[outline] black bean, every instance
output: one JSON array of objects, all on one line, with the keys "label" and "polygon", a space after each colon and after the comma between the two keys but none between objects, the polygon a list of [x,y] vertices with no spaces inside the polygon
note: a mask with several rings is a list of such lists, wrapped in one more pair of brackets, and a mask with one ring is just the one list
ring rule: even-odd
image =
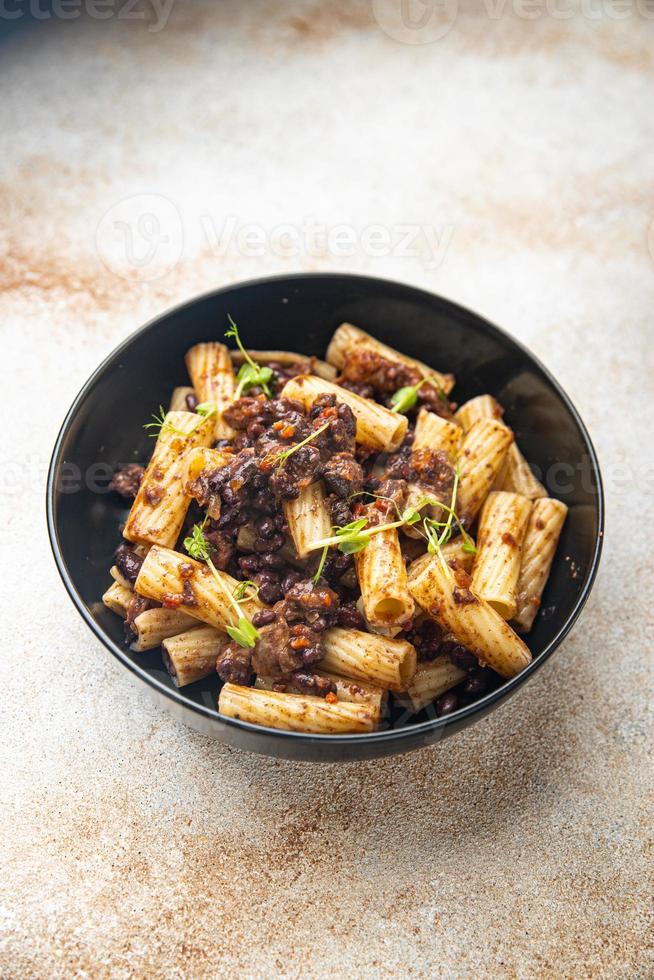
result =
[{"label": "black bean", "polygon": [[268,515],[258,521],[256,525],[258,533],[262,538],[267,539],[273,536],[275,532],[275,523]]},{"label": "black bean", "polygon": [[187,394],[185,399],[188,411],[191,412],[195,412],[198,404],[198,399],[194,392],[190,392],[192,393]]},{"label": "black bean", "polygon": [[365,622],[362,615],[354,605],[344,605],[338,611],[337,618],[337,622],[340,627],[361,630],[365,629]]},{"label": "black bean", "polygon": [[446,652],[452,664],[464,670],[472,670],[478,668],[478,661],[474,654],[463,645],[449,642],[442,646],[448,648],[441,652]]},{"label": "black bean", "polygon": [[276,613],[272,610],[261,610],[253,615],[252,620],[252,624],[257,628],[272,624],[276,619]]},{"label": "black bean", "polygon": [[467,696],[475,698],[481,697],[487,691],[490,684],[491,678],[490,672],[483,670],[478,670],[470,674],[464,685],[463,691]]},{"label": "black bean", "polygon": [[436,712],[439,717],[445,715],[449,714],[457,710],[458,704],[458,699],[455,693],[450,691],[444,694],[436,700],[435,705]]}]

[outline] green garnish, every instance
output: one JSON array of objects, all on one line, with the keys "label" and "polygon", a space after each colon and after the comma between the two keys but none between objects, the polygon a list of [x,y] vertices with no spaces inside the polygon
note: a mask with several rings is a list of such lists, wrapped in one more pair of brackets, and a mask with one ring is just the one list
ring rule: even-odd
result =
[{"label": "green garnish", "polygon": [[166,431],[185,438],[192,434],[202,423],[204,419],[209,417],[218,412],[218,408],[214,403],[206,402],[197,406],[195,412],[201,417],[195,425],[186,432],[173,426],[167,419],[167,414],[161,405],[159,407],[159,415],[152,415],[153,421],[148,423],[144,424],[143,429],[153,429],[147,434],[151,437],[157,438],[161,432]]},{"label": "green garnish", "polygon": [[271,368],[257,364],[244,347],[241,341],[238,328],[231,315],[227,314],[231,329],[224,334],[226,338],[234,338],[238,347],[245,359],[245,363],[241,365],[236,378],[238,383],[235,395],[236,400],[244,393],[254,387],[260,387],[268,398],[273,397],[268,383],[273,379],[273,373]]},{"label": "green garnish", "polygon": [[175,434],[179,436],[186,437],[189,433],[176,428],[169,422],[166,419],[167,414],[161,404],[159,407],[159,415],[154,414],[150,417],[154,420],[144,424],[143,428],[147,430],[153,429],[148,434],[150,437],[157,438],[160,434],[164,430]]},{"label": "green garnish", "polygon": [[324,545],[320,561],[316,572],[312,578],[314,585],[318,585],[321,576],[325,565],[329,549],[329,545]]},{"label": "green garnish", "polygon": [[209,417],[218,412],[218,408],[214,403],[210,402],[205,402],[196,406],[195,410],[196,414],[198,414],[204,417]]},{"label": "green garnish", "polygon": [[392,395],[390,401],[393,412],[405,414],[417,405],[417,394],[419,390],[425,383],[429,383],[437,389],[440,398],[448,404],[447,397],[441,385],[435,380],[433,376],[429,376],[422,379],[419,383],[414,386],[406,386],[399,389]]},{"label": "green garnish", "polygon": [[[233,593],[235,600],[240,603],[256,598],[259,592],[259,586],[251,580],[246,580],[239,583]],[[248,588],[254,590],[249,594],[247,594]]]},{"label": "green garnish", "polygon": [[300,442],[279,453],[274,456],[274,461],[278,463],[278,468],[280,468],[292,454],[313,440],[324,431],[327,429],[330,423],[326,422],[320,427]]},{"label": "green garnish", "polygon": [[259,633],[250,620],[243,616],[239,603],[254,597],[245,595],[247,588],[255,584],[249,581],[241,582],[232,594],[223,581],[210,556],[208,543],[203,532],[203,528],[206,523],[206,518],[202,525],[194,525],[190,536],[184,539],[184,547],[190,556],[207,564],[220,588],[226,596],[235,612],[237,620],[236,625],[226,626],[226,632],[238,645],[248,648],[253,648],[260,637]]},{"label": "green garnish", "polygon": [[451,540],[453,529],[453,524],[456,523],[463,538],[463,550],[469,554],[476,554],[476,548],[472,539],[465,529],[454,508],[460,477],[460,473],[457,467],[454,476],[451,501],[449,506],[443,503],[437,505],[447,512],[447,520],[443,522],[427,517],[423,519],[423,526],[428,543],[428,551],[432,554],[437,554],[445,570],[449,572],[441,548]]}]

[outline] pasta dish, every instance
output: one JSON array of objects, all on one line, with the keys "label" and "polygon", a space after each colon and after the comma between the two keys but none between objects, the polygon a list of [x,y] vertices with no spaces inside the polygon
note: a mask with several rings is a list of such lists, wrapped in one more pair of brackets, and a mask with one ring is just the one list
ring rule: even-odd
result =
[{"label": "pasta dish", "polygon": [[474,701],[530,664],[531,654],[522,636],[533,627],[568,508],[548,495],[523,456],[494,396],[483,393],[458,407],[450,398],[456,379],[394,349],[349,323],[337,328],[322,360],[288,352],[247,350],[231,316],[224,339],[234,340],[235,350],[218,340],[194,345],[185,356],[190,385],[173,390],[170,404],[145,425],[155,444],[146,467],[131,463],[114,473],[111,489],[132,501],[103,602],[124,620],[126,641],[136,653],[159,648],[173,683],[180,688],[217,673],[221,683],[217,708],[222,715],[272,728],[321,734],[372,732],[386,725],[391,701],[410,717],[419,712],[440,718]]}]

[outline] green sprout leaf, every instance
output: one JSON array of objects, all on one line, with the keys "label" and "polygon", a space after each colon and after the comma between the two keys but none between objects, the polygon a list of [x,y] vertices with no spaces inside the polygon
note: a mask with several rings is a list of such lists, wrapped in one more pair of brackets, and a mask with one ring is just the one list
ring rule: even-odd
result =
[{"label": "green sprout leaf", "polygon": [[184,548],[192,558],[206,562],[216,582],[230,603],[236,615],[237,624],[225,627],[227,634],[242,647],[253,648],[261,635],[248,618],[244,617],[239,603],[255,597],[247,594],[247,590],[252,587],[258,590],[257,586],[251,581],[240,582],[232,594],[211,559],[209,552],[209,545],[203,532],[207,520],[206,516],[202,525],[194,525],[190,536],[184,538]]},{"label": "green sprout leaf", "polygon": [[277,464],[280,469],[288,458],[298,450],[312,441],[328,428],[330,423],[326,422],[302,441],[275,455],[274,460]]},{"label": "green sprout leaf", "polygon": [[392,406],[392,411],[398,413],[406,413],[416,406],[418,398],[418,392],[423,385],[427,383],[435,387],[440,398],[449,406],[448,398],[442,387],[433,376],[427,376],[414,386],[408,386],[398,389],[391,397],[390,402]]},{"label": "green sprout leaf", "polygon": [[234,591],[233,595],[237,602],[240,603],[256,598],[259,592],[259,586],[254,582],[250,580],[246,580],[239,583],[239,584]]},{"label": "green sprout leaf", "polygon": [[195,412],[200,415],[206,418],[218,413],[218,407],[212,402],[205,402],[196,406]]},{"label": "green sprout leaf", "polygon": [[185,432],[174,427],[167,419],[167,414],[161,404],[159,407],[159,415],[153,414],[151,417],[153,421],[144,424],[142,428],[149,430],[148,435],[153,438],[157,438],[162,431],[167,431],[182,437],[186,437],[189,433]]},{"label": "green sprout leaf", "polygon": [[237,644],[243,647],[253,649],[261,635],[246,617],[240,617],[237,626],[226,626],[226,632]]},{"label": "green sprout leaf", "polygon": [[237,375],[237,383],[236,398],[240,398],[243,393],[254,387],[260,387],[268,399],[272,397],[271,390],[269,384],[273,377],[272,369],[257,364],[244,347],[241,340],[238,328],[231,315],[227,316],[231,327],[225,334],[225,338],[234,338],[238,347],[245,359],[245,363],[241,366]]},{"label": "green sprout leaf", "polygon": [[398,413],[406,413],[412,409],[417,404],[417,391],[419,386],[407,386],[399,389],[392,395],[390,400],[392,407],[392,411]]},{"label": "green sprout leaf", "polygon": [[329,549],[329,545],[325,544],[323,548],[321,558],[316,572],[312,578],[314,585],[318,585],[320,579],[322,575],[325,565]]}]

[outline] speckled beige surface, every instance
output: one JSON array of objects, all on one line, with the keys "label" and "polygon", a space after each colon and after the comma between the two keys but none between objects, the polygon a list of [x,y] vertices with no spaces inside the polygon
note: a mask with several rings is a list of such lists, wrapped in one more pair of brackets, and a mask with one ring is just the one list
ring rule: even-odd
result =
[{"label": "speckled beige surface", "polygon": [[[631,978],[652,976],[652,560],[654,472],[651,445],[654,248],[653,139],[654,23],[639,6],[586,5],[564,19],[550,3],[528,20],[518,5],[443,5],[439,17],[397,33],[397,3],[194,4],[177,1],[164,28],[155,20],[48,20],[0,44],[1,215],[0,318],[2,338],[5,641],[0,663],[3,872],[0,878],[0,974],[4,977],[386,976]],[[381,762],[315,767],[239,754],[184,728],[151,703],[91,637],[67,599],[53,567],[43,525],[43,475],[56,432],[70,400],[98,361],[144,319],[197,291],[266,272],[315,269],[364,271],[425,286],[476,308],[526,342],[560,378],[591,429],[606,475],[608,522],[603,567],[582,620],[556,656],[508,706],[440,747]],[[355,229],[353,255],[334,254],[338,241],[292,244],[306,221]],[[234,229],[255,222],[264,238],[263,255],[225,240],[228,219]],[[427,226],[412,255],[398,253],[399,227]],[[386,228],[375,249],[363,232],[372,224]],[[159,225],[134,223],[152,211]]]}]

